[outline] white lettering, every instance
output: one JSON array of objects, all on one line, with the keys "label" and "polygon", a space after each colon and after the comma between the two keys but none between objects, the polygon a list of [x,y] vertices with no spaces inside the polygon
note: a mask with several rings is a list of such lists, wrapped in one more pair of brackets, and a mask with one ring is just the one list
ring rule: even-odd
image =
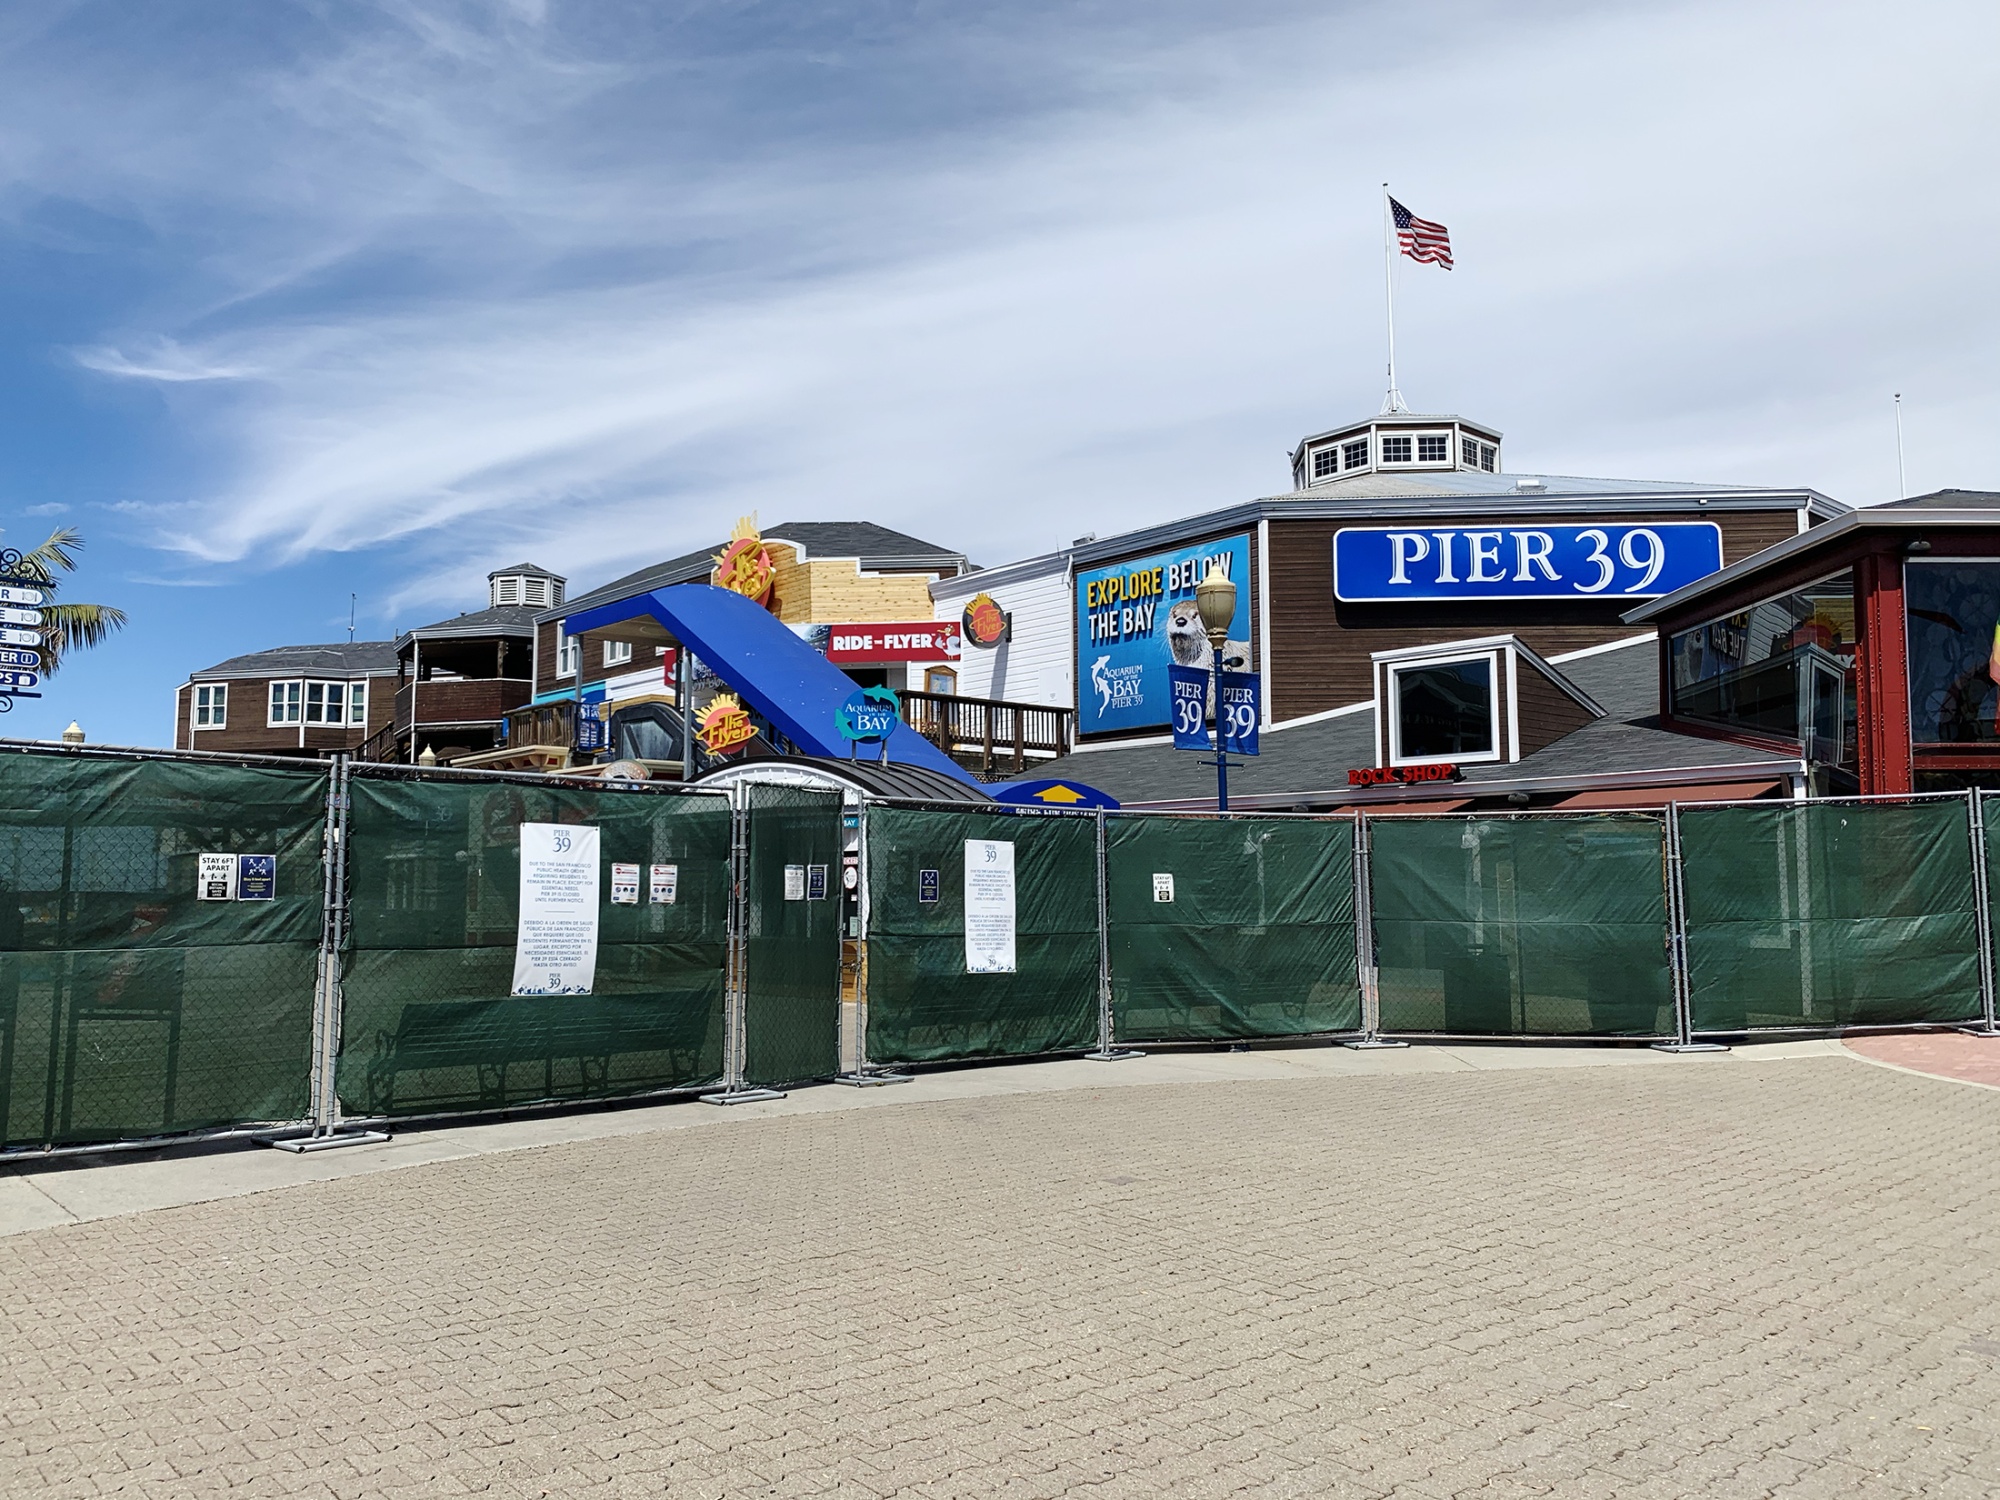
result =
[{"label": "white lettering", "polygon": [[1392,569],[1388,582],[1393,585],[1408,585],[1410,581],[1407,572],[1408,565],[1424,560],[1429,554],[1429,542],[1423,533],[1406,533],[1390,532],[1388,538],[1392,552]]},{"label": "white lettering", "polygon": [[[1470,584],[1505,581],[1505,568],[1500,564],[1499,551],[1503,534],[1497,531],[1478,531],[1467,533],[1470,549],[1470,569],[1467,580]],[[1489,564],[1500,570],[1489,574],[1486,570]]]},{"label": "white lettering", "polygon": [[1513,581],[1533,582],[1535,570],[1539,569],[1545,579],[1552,582],[1559,581],[1558,575],[1550,560],[1554,537],[1548,533],[1539,531],[1518,531],[1512,533],[1516,543],[1517,565]]},{"label": "white lettering", "polygon": [[1579,539],[1592,541],[1592,550],[1586,561],[1596,563],[1600,570],[1598,580],[1588,585],[1576,585],[1578,592],[1592,594],[1601,591],[1609,585],[1615,573],[1615,567],[1605,550],[1609,543],[1608,534],[1602,530],[1593,528],[1578,532]]},{"label": "white lettering", "polygon": [[1455,583],[1459,581],[1454,572],[1451,554],[1451,542],[1456,533],[1450,532],[1437,532],[1430,534],[1439,542],[1439,564],[1436,582],[1442,583]]},{"label": "white lettering", "polygon": [[[1660,574],[1666,560],[1666,551],[1663,540],[1658,533],[1646,528],[1638,528],[1627,533],[1620,539],[1619,556],[1628,566],[1644,569],[1644,576],[1622,591],[1629,594],[1641,591],[1649,587]],[[1646,539],[1647,546],[1645,554],[1642,558],[1634,544],[1641,538]]]}]

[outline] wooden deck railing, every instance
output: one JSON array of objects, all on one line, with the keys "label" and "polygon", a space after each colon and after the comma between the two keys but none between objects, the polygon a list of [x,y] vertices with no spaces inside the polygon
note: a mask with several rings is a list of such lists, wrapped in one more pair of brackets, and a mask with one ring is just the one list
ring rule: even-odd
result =
[{"label": "wooden deck railing", "polygon": [[1038,762],[1067,754],[1073,746],[1074,711],[1066,708],[963,697],[908,690],[900,695],[904,721],[960,764],[988,779],[1022,774]]}]

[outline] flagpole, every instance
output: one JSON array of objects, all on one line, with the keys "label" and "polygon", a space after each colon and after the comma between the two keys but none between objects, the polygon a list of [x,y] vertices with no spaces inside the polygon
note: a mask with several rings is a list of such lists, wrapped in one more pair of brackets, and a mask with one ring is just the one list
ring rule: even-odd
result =
[{"label": "flagpole", "polygon": [[1398,388],[1395,367],[1393,309],[1393,276],[1394,236],[1389,204],[1389,183],[1383,182],[1382,187],[1382,208],[1384,229],[1385,285],[1388,360],[1387,367],[1387,390],[1381,410],[1384,413],[1407,411],[1407,406]]}]

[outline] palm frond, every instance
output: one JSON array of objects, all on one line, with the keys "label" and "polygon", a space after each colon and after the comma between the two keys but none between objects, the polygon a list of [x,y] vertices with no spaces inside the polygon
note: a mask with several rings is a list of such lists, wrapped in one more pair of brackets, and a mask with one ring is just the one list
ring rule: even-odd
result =
[{"label": "palm frond", "polygon": [[76,554],[85,545],[81,536],[74,528],[62,527],[55,530],[44,543],[22,554],[22,571],[30,575],[41,585],[52,590],[56,587],[55,572],[74,572],[78,565]]},{"label": "palm frond", "polygon": [[94,647],[127,623],[126,613],[113,606],[83,603],[50,604],[42,606],[41,647],[43,674],[51,676],[56,673],[66,652]]}]

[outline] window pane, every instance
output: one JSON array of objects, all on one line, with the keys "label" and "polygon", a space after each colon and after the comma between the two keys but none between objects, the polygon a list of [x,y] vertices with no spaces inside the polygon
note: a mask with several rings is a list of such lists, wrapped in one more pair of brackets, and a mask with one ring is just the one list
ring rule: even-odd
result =
[{"label": "window pane", "polygon": [[1670,702],[1675,715],[1705,720],[1787,740],[1814,741],[1814,759],[1852,765],[1854,741],[1853,723],[1855,612],[1851,571],[1800,590],[1675,636],[1671,644]]},{"label": "window pane", "polygon": [[1365,466],[1368,458],[1368,443],[1366,439],[1345,443],[1343,451],[1345,468],[1352,469]]},{"label": "window pane", "polygon": [[1444,435],[1422,435],[1417,439],[1419,460],[1425,462],[1445,462],[1448,458],[1448,437]]},{"label": "window pane", "polygon": [[1410,462],[1412,453],[1412,439],[1407,436],[1388,436],[1381,439],[1383,461],[1387,463],[1394,462]]},{"label": "window pane", "polygon": [[1471,661],[1401,669],[1396,672],[1399,744],[1402,759],[1493,752],[1491,662],[1484,658]]},{"label": "window pane", "polygon": [[365,724],[367,715],[367,681],[351,683],[349,701],[349,721],[354,724]]},{"label": "window pane", "polygon": [[1971,744],[2000,742],[2000,582],[2000,563],[1957,562],[1908,562],[1905,581],[1907,643],[1913,738],[1919,744]]},{"label": "window pane", "polygon": [[1325,478],[1338,470],[1338,448],[1329,446],[1314,451],[1312,458],[1312,474],[1315,479]]}]

